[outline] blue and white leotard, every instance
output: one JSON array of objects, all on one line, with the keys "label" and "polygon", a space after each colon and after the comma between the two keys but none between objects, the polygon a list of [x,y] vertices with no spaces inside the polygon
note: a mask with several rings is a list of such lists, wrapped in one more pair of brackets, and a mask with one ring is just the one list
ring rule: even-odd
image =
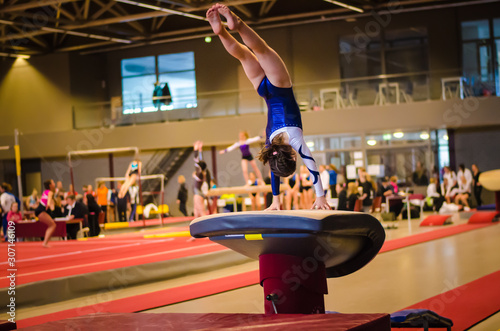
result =
[{"label": "blue and white leotard", "polygon": [[[282,88],[274,86],[267,77],[264,77],[257,90],[258,94],[265,99],[268,109],[268,120],[266,130],[266,145],[270,145],[275,136],[286,131],[289,137],[289,143],[292,147],[302,158],[305,165],[313,177],[313,182],[317,197],[324,196],[324,192],[316,163],[303,137],[302,124],[300,110],[294,96],[292,88]],[[271,173],[271,182],[273,195],[279,195],[280,178]]]}]

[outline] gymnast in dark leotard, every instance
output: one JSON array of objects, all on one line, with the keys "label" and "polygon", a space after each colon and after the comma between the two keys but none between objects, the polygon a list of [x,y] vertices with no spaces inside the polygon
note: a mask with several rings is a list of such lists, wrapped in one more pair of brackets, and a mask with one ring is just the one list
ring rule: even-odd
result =
[{"label": "gymnast in dark leotard", "polygon": [[259,185],[263,184],[263,180],[262,175],[251,153],[249,145],[259,141],[263,138],[260,136],[249,138],[248,132],[244,131],[240,131],[239,136],[239,140],[232,145],[225,149],[220,151],[219,153],[222,154],[232,151],[239,147],[242,154],[241,167],[242,167],[243,175],[245,181],[245,185],[251,185],[248,174],[248,162],[251,165],[259,181]]},{"label": "gymnast in dark leotard", "polygon": [[[200,141],[196,141],[194,144],[194,160],[195,170],[192,175],[193,179],[193,202],[194,216],[199,217],[203,216],[207,214],[204,201],[206,198],[206,191],[208,191],[211,178],[209,170],[207,168],[207,164],[202,159],[202,151],[203,143]],[[206,189],[203,189],[205,185]]]},{"label": "gymnast in dark leotard", "polygon": [[139,176],[140,176],[142,165],[141,161],[138,160],[138,159],[134,159],[130,164],[125,175],[125,181],[122,185],[118,194],[118,197],[121,198],[125,197],[126,194],[131,186],[135,185]]},{"label": "gymnast in dark leotard", "polygon": [[[280,210],[279,189],[280,177],[287,177],[296,171],[296,151],[302,158],[304,163],[311,173],[316,193],[316,199],[312,206],[313,209],[330,209],[325,197],[317,167],[309,149],[304,141],[300,111],[293,93],[291,79],[284,63],[277,53],[254,31],[224,5],[215,3],[207,12],[207,18],[215,34],[218,35],[223,45],[230,55],[239,60],[247,76],[260,96],[265,99],[268,109],[268,121],[266,129],[266,145],[260,153],[258,158],[265,164],[269,162],[271,170],[271,183],[273,191],[273,201],[268,210]],[[245,45],[238,42],[226,29],[222,24],[220,15],[224,16],[230,29],[239,33]]]}]

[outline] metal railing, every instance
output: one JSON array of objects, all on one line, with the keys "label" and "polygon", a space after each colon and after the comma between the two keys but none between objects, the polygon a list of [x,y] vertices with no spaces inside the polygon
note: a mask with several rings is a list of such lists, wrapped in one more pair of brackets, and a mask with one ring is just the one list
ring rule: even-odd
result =
[{"label": "metal railing", "polygon": [[[480,80],[460,76],[460,69],[450,69],[450,70],[418,72],[401,74],[385,75],[311,82],[294,84],[295,95],[300,108],[304,111],[309,111],[335,109],[346,109],[367,106],[382,106],[452,98],[461,98],[473,96],[496,96],[494,87],[482,86]],[[130,112],[130,105],[112,107],[110,102],[106,102],[77,105],[73,107],[73,125],[75,129],[83,129],[97,127],[122,126],[170,121],[191,120],[202,118],[219,117],[239,115],[254,113],[263,113],[267,111],[265,102],[256,93],[253,89],[239,90],[214,91],[198,93],[196,99],[192,96],[186,96],[190,101],[189,108],[172,109],[173,107],[158,106],[156,110],[151,105],[147,105],[142,108],[136,105],[134,111]],[[172,100],[172,104],[184,104],[182,100]],[[123,108],[127,110],[124,114]]]}]

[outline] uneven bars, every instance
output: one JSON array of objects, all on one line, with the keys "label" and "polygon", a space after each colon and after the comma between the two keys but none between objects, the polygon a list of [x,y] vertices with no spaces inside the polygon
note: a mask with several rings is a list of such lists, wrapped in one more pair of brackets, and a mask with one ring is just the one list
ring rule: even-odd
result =
[{"label": "uneven bars", "polygon": [[214,188],[209,190],[206,195],[210,197],[215,196],[219,196],[223,194],[250,194],[248,193],[272,192],[272,190],[271,185],[259,185],[255,186],[250,186],[228,187],[224,187]]},{"label": "uneven bars", "polygon": [[[140,176],[140,179],[151,179],[160,178],[161,180],[161,187],[160,192],[161,198],[161,202],[162,206],[164,203],[163,199],[164,195],[164,191],[165,175],[161,174],[155,174],[151,175],[148,175]],[[126,180],[126,177],[99,177],[95,179],[96,184],[96,188],[98,186],[98,182],[101,181],[119,181]],[[161,212],[160,214],[160,218],[162,226],[163,224],[163,216]],[[141,206],[142,204],[142,194],[141,196]]]},{"label": "uneven bars", "polygon": [[98,154],[115,153],[131,151],[134,151],[136,156],[139,154],[139,148],[137,147],[124,147],[120,148],[115,148],[101,149],[91,150],[73,151],[69,151],[68,154],[68,158],[72,155],[83,155]]},{"label": "uneven bars", "polygon": [[[126,177],[99,177],[95,179],[96,182],[101,181],[115,181],[126,180]],[[160,178],[165,179],[165,175],[161,174],[157,174],[155,175],[145,175],[141,176],[141,179],[149,179]]]},{"label": "uneven bars", "polygon": [[[114,153],[125,152],[130,151],[134,151],[134,157],[138,159],[139,152],[139,148],[137,147],[123,147],[121,148],[116,148],[100,149],[80,151],[69,151],[67,155],[70,174],[71,183],[74,190],[74,183],[73,168],[71,160],[71,156],[74,155],[89,155],[93,154]],[[140,182],[140,177],[139,180]]]}]

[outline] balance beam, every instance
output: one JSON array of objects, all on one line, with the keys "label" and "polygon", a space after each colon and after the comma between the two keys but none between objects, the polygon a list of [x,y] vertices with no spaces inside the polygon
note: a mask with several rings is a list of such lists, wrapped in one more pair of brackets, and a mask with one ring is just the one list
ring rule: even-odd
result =
[{"label": "balance beam", "polygon": [[271,185],[258,185],[256,186],[246,186],[228,187],[224,187],[214,188],[210,189],[206,195],[210,197],[215,196],[220,196],[224,194],[245,194],[266,192],[272,192]]},{"label": "balance beam", "polygon": [[191,236],[198,238],[208,237],[213,241],[251,258],[259,260],[260,270],[260,282],[263,287],[266,299],[265,308],[266,314],[278,313],[282,314],[291,313],[324,313],[324,294],[328,294],[326,278],[345,276],[362,268],[376,256],[385,240],[385,232],[379,221],[369,214],[353,212],[314,210],[298,210],[294,211],[240,212],[203,216],[192,221],[190,225]]}]

